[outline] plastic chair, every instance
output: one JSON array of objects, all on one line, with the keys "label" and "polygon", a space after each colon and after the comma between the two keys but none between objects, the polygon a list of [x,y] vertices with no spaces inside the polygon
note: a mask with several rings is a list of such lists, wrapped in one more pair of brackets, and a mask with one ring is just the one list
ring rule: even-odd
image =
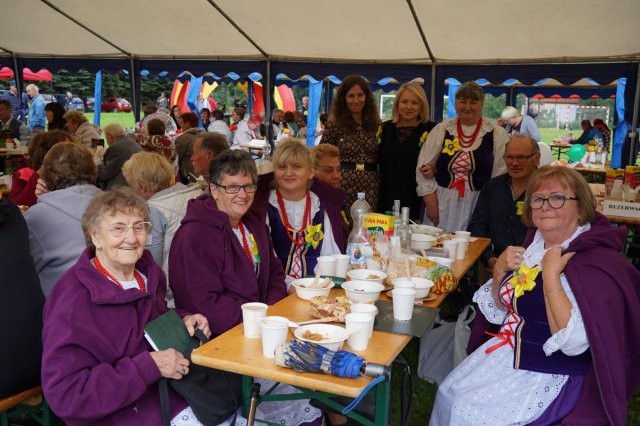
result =
[{"label": "plastic chair", "polygon": [[540,150],[540,155],[539,166],[541,167],[549,164],[553,161],[553,157],[551,149],[546,143],[542,142],[538,142],[538,143]]}]

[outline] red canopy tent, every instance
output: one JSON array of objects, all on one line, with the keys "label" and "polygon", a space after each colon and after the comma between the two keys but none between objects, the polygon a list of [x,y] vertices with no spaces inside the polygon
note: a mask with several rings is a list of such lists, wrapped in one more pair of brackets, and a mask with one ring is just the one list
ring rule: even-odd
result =
[{"label": "red canopy tent", "polygon": [[[23,73],[23,80],[44,81],[52,81],[52,73],[44,69],[37,72],[33,72],[28,68],[24,68]],[[8,67],[4,67],[0,69],[0,79],[5,80],[9,80],[14,78],[14,73],[12,69]]]}]

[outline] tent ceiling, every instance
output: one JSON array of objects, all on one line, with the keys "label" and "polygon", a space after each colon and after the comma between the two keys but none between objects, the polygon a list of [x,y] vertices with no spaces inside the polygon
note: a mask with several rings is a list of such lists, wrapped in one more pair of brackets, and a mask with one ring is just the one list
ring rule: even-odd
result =
[{"label": "tent ceiling", "polygon": [[[105,57],[122,58],[130,55],[141,58],[197,58],[260,59],[267,55],[273,59],[359,61],[371,62],[430,63],[429,54],[411,12],[412,3],[435,60],[440,63],[465,63],[597,61],[616,59],[640,60],[640,36],[636,22],[640,12],[639,0],[539,0],[534,2],[506,0],[438,0],[266,0],[247,2],[232,0],[191,0],[169,1],[145,0],[0,0],[0,6],[12,17],[4,21],[0,49],[20,56]],[[246,36],[234,27],[228,20],[234,21]]]}]

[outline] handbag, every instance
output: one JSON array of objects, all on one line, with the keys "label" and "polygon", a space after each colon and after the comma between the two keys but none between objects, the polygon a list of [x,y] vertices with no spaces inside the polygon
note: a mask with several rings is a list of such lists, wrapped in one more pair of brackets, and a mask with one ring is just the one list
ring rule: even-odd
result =
[{"label": "handbag", "polygon": [[[242,376],[240,375],[194,364],[191,360],[191,351],[197,347],[199,342],[192,338],[192,346],[188,352],[182,354],[190,360],[189,373],[180,380],[163,378],[160,382],[160,399],[164,426],[169,426],[171,420],[167,384],[185,399],[193,411],[198,420],[205,426],[214,426],[218,425],[233,415],[231,426],[235,425],[236,415],[242,399]],[[197,329],[196,336],[204,344],[210,340]]]},{"label": "handbag", "polygon": [[419,355],[418,376],[426,381],[440,385],[447,375],[467,357],[466,349],[471,331],[469,324],[475,319],[475,310],[472,305],[467,305],[459,315],[456,322],[446,322],[438,317],[433,324],[439,324],[438,328],[434,328],[421,338]]}]

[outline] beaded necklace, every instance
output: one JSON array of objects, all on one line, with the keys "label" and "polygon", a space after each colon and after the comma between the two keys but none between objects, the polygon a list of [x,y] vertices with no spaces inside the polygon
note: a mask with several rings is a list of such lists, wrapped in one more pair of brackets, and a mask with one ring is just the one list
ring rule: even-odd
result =
[{"label": "beaded necklace", "polygon": [[471,136],[466,136],[463,131],[460,119],[457,120],[457,127],[458,139],[460,147],[464,148],[468,148],[475,142],[476,138],[479,133],[482,123],[482,118],[479,118],[475,129]]},{"label": "beaded necklace", "polygon": [[242,239],[242,243],[244,251],[246,255],[253,265],[255,262],[250,250],[249,246],[245,232],[245,226],[241,223],[243,222],[239,222],[239,229],[241,233]]},{"label": "beaded necklace", "polygon": [[[124,289],[123,285],[108,272],[101,263],[97,256],[93,258],[94,265],[99,272],[104,276],[115,283],[119,288]],[[146,292],[146,287],[144,281],[144,279],[140,273],[136,270],[134,270],[134,277],[139,287],[142,292]]]},{"label": "beaded necklace", "polygon": [[287,230],[292,232],[296,236],[295,240],[292,235],[287,232],[287,236],[295,245],[300,246],[305,245],[305,240],[302,235],[302,231],[306,229],[311,222],[311,198],[309,193],[307,190],[306,197],[305,208],[302,223],[300,229],[296,230],[289,222],[282,196],[278,190],[276,190],[277,199],[280,210],[282,220],[284,225]]}]

